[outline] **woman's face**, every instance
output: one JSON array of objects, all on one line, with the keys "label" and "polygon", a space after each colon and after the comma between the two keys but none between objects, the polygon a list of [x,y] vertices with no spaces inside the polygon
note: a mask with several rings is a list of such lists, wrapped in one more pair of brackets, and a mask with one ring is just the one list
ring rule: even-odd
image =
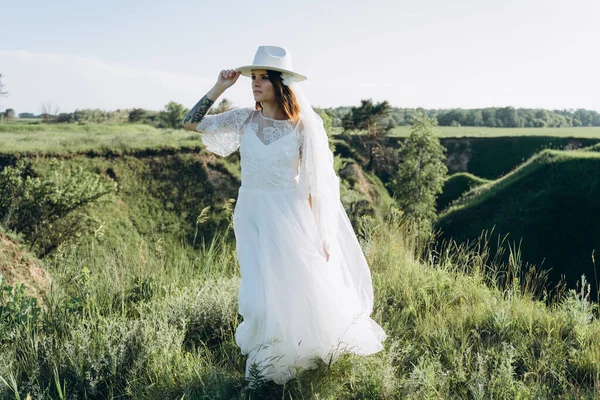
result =
[{"label": "woman's face", "polygon": [[275,95],[273,85],[269,79],[268,75],[266,70],[262,69],[255,69],[251,71],[251,77],[252,87],[254,98],[256,102],[271,102],[275,101]]}]

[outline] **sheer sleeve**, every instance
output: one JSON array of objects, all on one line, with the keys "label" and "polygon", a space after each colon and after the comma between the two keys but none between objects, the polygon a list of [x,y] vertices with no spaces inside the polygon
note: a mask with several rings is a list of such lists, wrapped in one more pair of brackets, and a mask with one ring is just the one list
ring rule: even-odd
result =
[{"label": "sheer sleeve", "polygon": [[242,127],[252,112],[252,108],[237,108],[222,113],[211,115],[206,115],[197,125],[196,130],[203,133],[202,137],[202,141],[208,150],[221,156],[225,156],[229,155],[238,149],[241,143]]}]

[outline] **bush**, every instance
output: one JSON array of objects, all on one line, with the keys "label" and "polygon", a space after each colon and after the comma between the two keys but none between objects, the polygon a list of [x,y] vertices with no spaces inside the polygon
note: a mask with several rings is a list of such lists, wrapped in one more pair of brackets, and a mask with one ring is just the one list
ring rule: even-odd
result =
[{"label": "bush", "polygon": [[183,129],[181,122],[187,114],[189,110],[182,105],[178,103],[171,101],[165,106],[165,110],[160,112],[158,116],[158,128],[164,128]]},{"label": "bush", "polygon": [[73,121],[81,123],[124,123],[128,121],[129,115],[129,110],[121,110],[109,111],[97,109],[84,109],[82,110],[76,110],[73,114]]},{"label": "bush", "polygon": [[21,283],[11,287],[4,279],[3,275],[0,273],[0,345],[13,340],[21,336],[20,334],[21,330],[29,326],[35,326],[41,311],[37,304],[37,300],[27,295],[23,284]]},{"label": "bush", "polygon": [[15,166],[5,167],[0,174],[0,220],[5,228],[22,233],[29,244],[29,251],[34,250],[38,256],[42,256],[53,250],[61,243],[75,237],[88,225],[89,219],[83,211],[87,205],[106,198],[105,196],[116,191],[116,183],[108,183],[102,177],[79,168],[67,168],[61,163],[54,161],[50,164],[50,169],[45,176],[39,176],[33,169],[29,160],[19,160]]},{"label": "bush", "polygon": [[73,113],[60,113],[56,118],[55,122],[60,123],[69,123],[74,122],[74,117]]}]

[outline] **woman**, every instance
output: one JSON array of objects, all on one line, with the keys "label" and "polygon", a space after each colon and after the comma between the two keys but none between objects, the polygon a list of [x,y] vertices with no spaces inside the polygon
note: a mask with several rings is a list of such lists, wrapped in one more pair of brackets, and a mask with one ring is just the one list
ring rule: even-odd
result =
[{"label": "woman", "polygon": [[[372,354],[382,350],[386,335],[381,327],[370,318],[373,306],[373,292],[370,271],[347,215],[339,199],[339,180],[333,167],[333,158],[322,121],[312,108],[297,83],[307,78],[293,70],[290,54],[286,49],[274,46],[260,46],[252,64],[232,70],[221,70],[217,83],[190,111],[182,123],[187,129],[202,132],[202,139],[208,150],[225,157],[240,148],[242,179],[233,218],[237,255],[242,279],[238,299],[243,321],[236,330],[235,339],[243,354],[247,355],[246,378],[254,366],[266,378],[282,384],[295,376],[296,368],[313,369],[316,356],[328,363],[334,362],[341,353]],[[241,74],[250,77],[256,107],[235,109],[215,115],[206,115],[210,107],[224,91],[235,83]]]}]

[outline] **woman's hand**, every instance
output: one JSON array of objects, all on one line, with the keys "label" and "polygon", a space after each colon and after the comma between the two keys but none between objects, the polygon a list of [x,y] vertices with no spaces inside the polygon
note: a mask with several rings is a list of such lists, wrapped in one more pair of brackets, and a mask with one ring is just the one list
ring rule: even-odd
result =
[{"label": "woman's hand", "polygon": [[227,89],[233,85],[241,74],[233,69],[226,70],[222,70],[219,75],[216,85],[222,89],[223,91]]},{"label": "woman's hand", "polygon": [[326,240],[322,240],[322,245],[323,251],[326,257],[326,261],[328,262],[330,257],[329,254],[328,250],[330,249],[329,246],[328,242]]}]

